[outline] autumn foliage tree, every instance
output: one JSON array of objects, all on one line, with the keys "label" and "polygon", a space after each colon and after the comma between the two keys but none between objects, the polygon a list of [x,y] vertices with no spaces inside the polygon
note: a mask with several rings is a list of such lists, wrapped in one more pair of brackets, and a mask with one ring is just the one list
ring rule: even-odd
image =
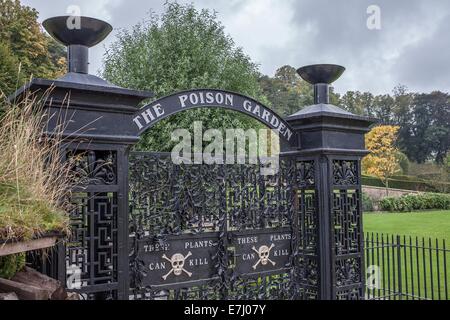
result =
[{"label": "autumn foliage tree", "polygon": [[39,14],[35,9],[22,5],[19,0],[0,0],[0,94],[8,95],[15,91],[15,89],[25,83],[32,76],[53,79],[58,77],[64,73],[66,68],[65,51],[64,47],[54,41],[51,37],[44,33],[37,19]]},{"label": "autumn foliage tree", "polygon": [[398,157],[399,151],[395,145],[399,128],[398,126],[382,125],[374,128],[367,134],[365,139],[367,149],[372,152],[363,160],[363,172],[370,175],[373,175],[381,179],[386,187],[386,192],[388,195],[389,182],[389,178],[397,172],[399,167],[398,164]]}]

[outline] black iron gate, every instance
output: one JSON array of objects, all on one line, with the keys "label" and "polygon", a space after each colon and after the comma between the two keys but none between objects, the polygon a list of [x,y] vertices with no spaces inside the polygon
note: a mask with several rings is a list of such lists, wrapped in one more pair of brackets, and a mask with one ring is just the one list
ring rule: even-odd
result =
[{"label": "black iron gate", "polygon": [[262,164],[228,165],[174,165],[169,154],[143,153],[131,153],[130,158],[130,298],[135,299],[286,299],[317,298],[316,227],[317,223],[314,178],[314,163],[310,161],[298,161],[293,157],[281,157],[278,173],[270,176],[261,174]]},{"label": "black iron gate", "polygon": [[[57,80],[34,79],[14,94],[16,102],[27,97],[24,92],[48,92],[44,108],[45,119],[44,134],[52,136],[63,128],[61,136],[67,157],[75,160],[75,170],[88,178],[85,184],[74,189],[72,195],[73,208],[70,213],[73,236],[52,255],[52,275],[88,299],[326,299],[364,299],[364,265],[362,231],[360,161],[367,152],[364,145],[364,135],[375,121],[348,112],[329,104],[329,85],[341,75],[345,68],[329,64],[305,66],[297,70],[300,76],[314,86],[314,104],[284,118],[251,97],[227,91],[211,89],[197,89],[180,92],[155,100],[140,109],[140,104],[146,99],[154,97],[152,93],[119,88],[87,73],[87,46],[80,51],[79,30],[67,30],[64,16],[50,19],[49,32],[69,44],[71,72]],[[260,174],[261,165],[174,165],[168,154],[128,153],[144,132],[163,119],[187,109],[204,107],[224,108],[240,112],[254,118],[279,133],[282,155],[278,174],[271,176]],[[109,26],[100,20],[82,17],[85,40],[103,39]],[[70,105],[65,104],[70,94]]]}]

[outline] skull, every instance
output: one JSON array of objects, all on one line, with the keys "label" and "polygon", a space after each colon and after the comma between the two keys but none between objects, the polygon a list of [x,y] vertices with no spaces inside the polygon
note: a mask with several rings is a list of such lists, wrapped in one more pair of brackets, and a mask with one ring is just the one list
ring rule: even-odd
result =
[{"label": "skull", "polygon": [[169,275],[173,273],[174,273],[175,276],[180,276],[183,272],[187,274],[190,278],[193,274],[185,269],[184,268],[185,260],[193,254],[189,251],[187,255],[185,256],[179,253],[174,253],[170,259],[164,254],[163,253],[162,258],[170,262],[172,267],[170,271],[166,274],[161,277],[165,280],[166,280]]},{"label": "skull", "polygon": [[185,261],[185,257],[181,254],[177,253],[171,257],[171,262],[174,274],[177,276],[181,275],[182,273]]},{"label": "skull", "polygon": [[264,245],[260,247],[258,252],[260,260],[262,265],[267,265],[270,252],[270,248],[268,246]]}]

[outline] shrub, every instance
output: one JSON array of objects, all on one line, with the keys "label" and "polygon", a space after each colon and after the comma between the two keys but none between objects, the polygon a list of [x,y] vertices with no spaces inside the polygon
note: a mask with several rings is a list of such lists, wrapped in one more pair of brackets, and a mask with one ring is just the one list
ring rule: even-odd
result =
[{"label": "shrub", "polygon": [[426,194],[412,195],[405,195],[397,198],[389,197],[385,198],[380,201],[380,206],[381,210],[385,211],[398,212],[406,212],[416,210],[426,210],[437,209],[450,210],[450,194],[424,193]]},{"label": "shrub", "polygon": [[374,211],[374,206],[373,201],[364,191],[362,194],[362,210],[365,212]]}]

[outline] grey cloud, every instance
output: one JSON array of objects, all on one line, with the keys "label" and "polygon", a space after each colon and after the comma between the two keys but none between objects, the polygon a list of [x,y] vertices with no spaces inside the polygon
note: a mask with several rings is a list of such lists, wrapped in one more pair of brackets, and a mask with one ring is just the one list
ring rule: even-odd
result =
[{"label": "grey cloud", "polygon": [[[428,35],[428,37],[419,43],[410,45],[405,49],[401,59],[395,66],[392,71],[397,77],[398,82],[405,83],[412,89],[417,90],[431,91],[440,89],[441,91],[450,92],[450,23],[446,23],[441,23],[440,27],[434,32]],[[445,20],[450,21],[450,13]]]},{"label": "grey cloud", "polygon": [[[450,1],[446,0],[293,0],[273,1],[269,0],[192,0],[197,8],[215,9],[225,28],[243,49],[251,55],[252,59],[260,63],[262,73],[273,74],[278,67],[288,63],[296,67],[312,63],[337,63],[343,65],[348,69],[336,84],[337,91],[356,90],[384,93],[389,92],[400,82],[417,91],[429,91],[437,89],[448,91],[450,84]],[[136,0],[99,0],[94,2],[87,0],[63,0],[59,1],[23,0],[21,1],[38,9],[42,18],[65,13],[68,5],[80,4],[89,15],[107,19],[116,29],[104,43],[91,50],[91,73],[101,68],[101,61],[105,49],[114,39],[117,29],[130,27],[144,19],[150,10],[161,13],[165,0],[144,1]],[[378,5],[381,9],[382,30],[370,31],[366,26],[367,15],[366,10],[369,5]],[[265,12],[267,19],[255,15],[248,17],[242,14],[252,4],[262,4],[271,8]],[[266,35],[269,22],[279,24],[282,35]],[[254,26],[252,30],[242,30],[242,19]],[[276,8],[279,14],[285,14],[287,19],[271,17]],[[184,3],[191,0],[178,0]],[[288,40],[277,41],[282,37]]]},{"label": "grey cloud", "polygon": [[[300,64],[328,62],[343,64],[348,68],[341,80],[336,83],[339,92],[357,89],[371,91],[375,93],[388,92],[397,84],[401,82],[412,87],[410,80],[414,75],[403,76],[403,69],[395,67],[403,61],[408,49],[409,42],[416,41],[420,43],[426,40],[431,27],[440,22],[449,24],[448,20],[442,19],[436,19],[450,10],[450,1],[422,1],[418,0],[378,1],[357,0],[339,1],[317,1],[302,1],[296,2],[296,18],[297,28],[301,29],[307,22],[315,25],[315,34],[303,45],[307,48],[298,53],[296,57]],[[367,15],[366,10],[368,6],[374,4],[381,8],[381,30],[369,30],[366,26]],[[434,52],[423,53],[433,60]],[[450,44],[445,50],[450,51]]]}]

